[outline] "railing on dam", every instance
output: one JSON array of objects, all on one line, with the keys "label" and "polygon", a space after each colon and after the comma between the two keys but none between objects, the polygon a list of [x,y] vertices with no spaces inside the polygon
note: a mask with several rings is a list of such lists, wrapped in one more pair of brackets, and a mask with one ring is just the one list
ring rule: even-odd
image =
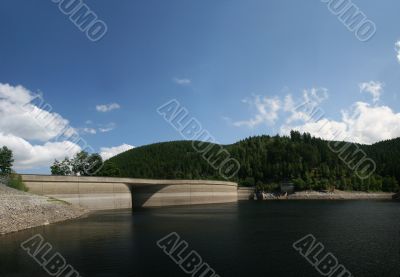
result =
[{"label": "railing on dam", "polygon": [[49,196],[82,206],[92,210],[121,209],[135,207],[147,207],[202,204],[234,202],[238,200],[237,184],[232,182],[201,180],[160,180],[125,178],[95,177],[69,176],[27,175],[22,175],[22,178],[31,193],[42,195]]}]

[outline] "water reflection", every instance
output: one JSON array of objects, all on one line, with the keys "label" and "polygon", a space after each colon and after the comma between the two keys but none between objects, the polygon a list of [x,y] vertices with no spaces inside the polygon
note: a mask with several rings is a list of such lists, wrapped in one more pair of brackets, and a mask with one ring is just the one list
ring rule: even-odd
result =
[{"label": "water reflection", "polygon": [[398,217],[400,207],[397,202],[383,201],[285,201],[281,202],[243,202],[239,203],[144,209],[132,211],[127,210],[100,212],[94,213],[85,218],[33,229],[0,237],[0,276],[49,276],[19,247],[20,243],[38,232],[79,271],[82,276],[188,276],[157,247],[156,242],[171,232],[176,232],[214,268],[220,276],[320,276],[292,247],[292,243],[309,233],[313,234],[356,276],[398,276],[400,272],[399,267],[399,236],[400,224]]}]

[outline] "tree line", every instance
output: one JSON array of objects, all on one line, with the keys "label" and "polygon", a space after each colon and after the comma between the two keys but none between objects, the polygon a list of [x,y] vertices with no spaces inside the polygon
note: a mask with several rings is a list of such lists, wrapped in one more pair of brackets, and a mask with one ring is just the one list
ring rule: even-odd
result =
[{"label": "tree line", "polygon": [[[357,156],[351,152],[364,153],[376,163],[376,170],[366,179],[360,179],[349,163],[345,163],[339,155],[330,149],[328,141],[313,137],[307,133],[302,134],[293,130],[289,136],[270,136],[266,135],[250,137],[233,144],[223,146],[240,164],[240,169],[231,181],[237,182],[242,186],[254,186],[267,191],[277,190],[281,182],[292,182],[297,190],[330,190],[334,189],[364,191],[382,191],[395,192],[399,191],[400,171],[400,138],[379,142],[372,145],[350,144],[348,157],[352,158],[353,163],[357,162]],[[207,157],[195,150],[191,141],[172,141],[139,147],[120,154],[106,161],[97,153],[90,154],[82,150],[70,159],[66,158],[61,161],[55,160],[50,169],[53,175],[99,176],[165,179],[203,179],[224,180],[217,169],[212,166],[212,162],[219,158],[220,145],[203,142],[202,147],[210,149],[207,153]],[[0,175],[8,175],[12,173],[12,152],[6,146],[0,149]],[[354,151],[359,149],[363,151]]]},{"label": "tree line", "polygon": [[89,154],[88,152],[84,151],[79,151],[74,157],[70,159],[67,156],[64,160],[60,161],[56,159],[50,169],[52,175],[65,176],[102,176],[115,177],[120,176],[120,172],[118,168],[111,162],[105,163],[100,155],[96,153]]},{"label": "tree line", "polygon": [[[334,189],[364,191],[398,191],[400,178],[400,139],[384,141],[372,145],[350,144],[348,156],[358,148],[370,158],[376,162],[377,167],[374,173],[366,179],[360,179],[351,167],[342,160],[337,153],[333,152],[328,145],[328,141],[313,137],[307,133],[302,134],[293,130],[289,136],[270,136],[266,135],[250,137],[233,144],[223,146],[241,165],[239,172],[232,180],[243,186],[257,186],[265,190],[274,190],[278,188],[280,183],[284,181],[292,182],[298,190],[312,189],[317,190],[325,190]],[[107,160],[118,168],[122,177],[176,179],[223,179],[202,154],[195,151],[191,141],[175,141],[149,145],[133,149]],[[205,143],[205,147],[215,148],[215,152],[209,150],[210,156],[219,156],[216,152],[219,148],[214,145]],[[353,163],[357,163],[357,155],[353,159]]]}]

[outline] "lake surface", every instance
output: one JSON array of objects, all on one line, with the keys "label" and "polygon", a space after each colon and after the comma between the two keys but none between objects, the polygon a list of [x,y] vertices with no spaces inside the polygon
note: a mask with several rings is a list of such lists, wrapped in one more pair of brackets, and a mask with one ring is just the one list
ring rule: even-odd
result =
[{"label": "lake surface", "polygon": [[322,276],[292,246],[294,242],[311,233],[330,252],[355,276],[400,276],[400,203],[388,201],[291,201],[261,202],[245,201],[240,203],[146,209],[135,211],[127,210],[100,212],[94,213],[85,218],[33,229],[0,237],[0,276],[50,276],[19,245],[35,234],[40,234],[53,246],[53,250],[58,252],[83,276],[189,276],[164,253],[157,245],[157,241],[174,231],[189,244],[188,249],[194,250],[221,276]]}]

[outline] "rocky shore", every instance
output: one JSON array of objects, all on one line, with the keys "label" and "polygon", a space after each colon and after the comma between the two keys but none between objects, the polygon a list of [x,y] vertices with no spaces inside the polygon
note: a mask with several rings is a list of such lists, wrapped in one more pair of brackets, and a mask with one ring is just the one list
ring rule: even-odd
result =
[{"label": "rocky shore", "polygon": [[0,184],[0,235],[21,230],[67,220],[77,218],[85,215],[88,211],[80,207],[74,206],[68,203],[52,198],[35,195],[10,188],[4,185]]},{"label": "rocky shore", "polygon": [[388,199],[386,200],[392,199],[394,193],[376,192],[362,192],[344,191],[336,190],[332,192],[306,191],[298,192],[288,195],[278,195],[271,193],[264,193],[262,197],[259,196],[258,198],[263,198],[263,200],[322,200],[359,200]]}]

